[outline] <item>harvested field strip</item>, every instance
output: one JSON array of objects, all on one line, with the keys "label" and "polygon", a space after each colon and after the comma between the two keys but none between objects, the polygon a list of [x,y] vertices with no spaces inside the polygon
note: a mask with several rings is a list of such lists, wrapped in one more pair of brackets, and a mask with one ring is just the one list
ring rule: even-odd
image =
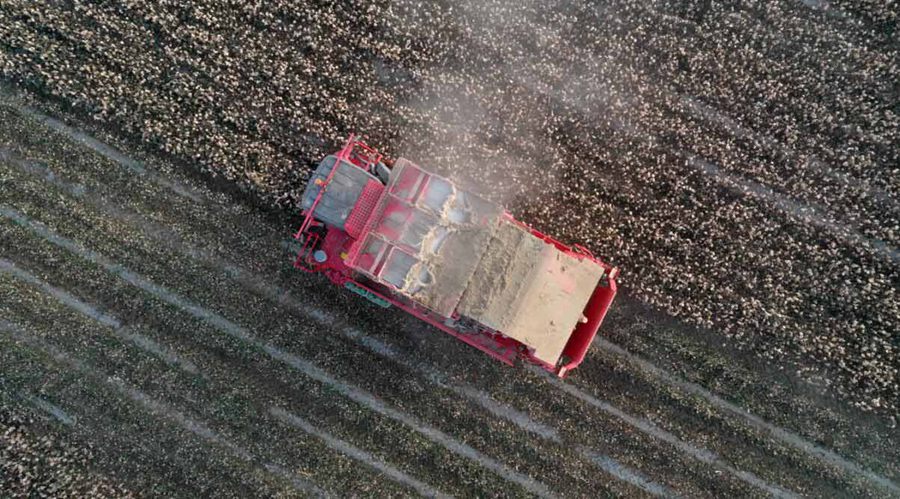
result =
[{"label": "harvested field strip", "polygon": [[[715,406],[714,402],[698,396],[687,396],[680,390],[656,378],[642,379],[641,372],[598,353],[590,357],[591,361],[582,366],[578,376],[574,376],[570,382],[576,386],[577,396],[588,390],[583,380],[603,380],[595,390],[606,405],[626,414],[652,414],[653,424],[684,442],[702,442],[699,446],[703,453],[710,451],[732,467],[744,470],[759,469],[768,482],[788,484],[799,479],[804,485],[792,485],[798,490],[819,489],[824,493],[852,489],[867,490],[866,479],[850,470],[832,467],[833,463],[823,459],[803,446],[794,446],[753,425],[749,420]],[[499,397],[499,401],[525,410],[538,420],[556,421],[566,412],[558,407],[569,394],[553,397],[553,390],[542,390],[542,395],[533,397],[535,381],[515,380],[500,373],[473,372],[471,367],[459,368],[445,356],[427,354],[417,362],[434,369],[445,370],[451,378],[468,377]],[[393,347],[398,357],[410,359],[421,357],[420,351]],[[571,441],[586,443],[589,436],[575,432]],[[771,473],[774,466],[793,477],[789,478]],[[440,342],[427,350],[441,350],[450,346]],[[540,408],[548,405],[559,412],[548,414]],[[483,379],[497,380],[484,387]]]},{"label": "harvested field strip", "polygon": [[[40,393],[42,397],[50,398],[55,405],[66,408],[77,423],[70,428],[75,438],[95,447],[100,452],[98,464],[124,478],[128,477],[135,488],[159,495],[171,495],[177,493],[170,482],[181,482],[180,492],[201,495],[247,492],[254,490],[267,490],[272,493],[277,489],[263,477],[255,475],[246,462],[230,454],[221,455],[210,452],[184,453],[199,437],[182,427],[178,429],[147,420],[148,410],[140,405],[124,402],[126,397],[110,397],[114,381],[86,376],[84,372],[73,370],[72,359],[56,349],[44,350],[45,344],[35,345],[36,340],[32,334],[16,324],[3,320],[0,324],[0,354],[4,361],[0,369],[9,386],[20,392]],[[223,465],[242,473],[243,482],[236,474],[211,481],[215,467]],[[184,479],[187,473],[195,478],[189,481]],[[62,370],[52,369],[50,365],[61,366]]]},{"label": "harvested field strip", "polygon": [[[16,340],[44,353],[50,357],[57,363],[65,366],[99,384],[104,384],[113,392],[150,412],[157,417],[169,420],[212,445],[226,449],[229,453],[243,461],[256,465],[254,457],[249,452],[217,434],[202,423],[195,421],[167,405],[124,383],[111,378],[67,353],[49,345],[29,335],[20,327],[14,324],[3,324]],[[320,489],[298,477],[288,474],[282,478],[289,478],[289,482],[301,491],[320,496],[325,495]],[[263,462],[262,469],[267,466]]]},{"label": "harvested field strip", "polygon": [[[44,339],[61,349],[76,344],[81,353],[82,361],[101,366],[121,366],[122,373],[129,372],[126,366],[130,363],[139,367],[140,380],[170,385],[202,386],[209,381],[198,373],[189,373],[117,334],[110,327],[103,325],[44,290],[13,275],[3,272],[0,276],[0,282],[4,282],[3,299],[0,305],[5,317],[25,325],[34,318],[44,316],[53,319],[52,328]],[[26,271],[22,264],[16,264],[20,271],[30,273],[38,271],[39,267],[30,265]],[[164,339],[157,335],[153,341],[159,345]],[[32,311],[30,307],[43,312]],[[151,336],[157,333],[148,331]]]},{"label": "harvested field strip", "polygon": [[468,445],[457,441],[448,435],[433,427],[420,423],[414,418],[402,412],[388,406],[378,399],[367,393],[332,378],[328,374],[305,361],[269,345],[263,345],[264,350],[275,358],[316,380],[331,386],[344,396],[376,412],[401,422],[417,431],[430,440],[439,443],[451,451],[469,459],[492,471],[502,478],[518,485],[532,494],[543,497],[552,497],[553,493],[543,484],[512,470],[494,459],[486,456]]},{"label": "harvested field strip", "polygon": [[448,497],[437,490],[402,472],[391,465],[380,460],[363,450],[356,447],[317,428],[305,420],[278,407],[271,407],[269,413],[289,425],[293,426],[326,442],[328,446],[361,462],[375,469],[398,482],[415,490],[420,494],[426,497],[439,497],[444,498]]},{"label": "harvested field strip", "polygon": [[[283,290],[278,289],[252,274],[230,263],[217,258],[177,240],[162,227],[139,216],[123,213],[112,207],[89,198],[95,205],[99,205],[106,214],[137,227],[154,236],[160,243],[205,261],[220,269],[245,286],[275,301],[289,306],[303,315],[309,316],[324,326],[336,324],[336,319],[328,314],[293,299]],[[492,403],[488,395],[471,388],[453,387],[454,391],[465,395],[492,412],[518,424],[526,430],[531,431],[551,440],[558,441],[559,437],[554,430],[530,421],[525,415],[504,407]],[[20,160],[15,160],[16,165],[33,173],[44,176],[47,180],[71,195],[83,196],[91,193],[82,186],[69,184],[48,171],[42,171]],[[377,341],[362,337],[362,333],[358,331],[348,331],[346,326],[341,327],[345,335],[363,343]],[[107,317],[100,317],[98,312],[90,310],[86,313],[103,323],[114,322],[114,327],[121,328],[117,320]],[[431,371],[427,373],[430,380],[439,384],[443,384],[436,372]],[[375,347],[376,353],[390,353],[387,346]],[[51,287],[49,292],[55,296],[63,292]],[[4,151],[0,148],[0,159],[13,160],[7,156],[3,158]],[[395,355],[390,355],[393,361],[402,361]],[[0,270],[4,270],[4,261],[0,260]],[[76,306],[84,310],[86,305],[81,304]],[[78,301],[73,298],[66,298],[67,301]],[[33,281],[33,275],[28,278]]]},{"label": "harvested field strip", "polygon": [[[0,478],[0,483],[6,495],[11,497],[46,496],[59,496],[64,494],[77,497],[116,497],[121,499],[137,497],[122,482],[123,466],[113,473],[105,473],[97,468],[98,455],[90,445],[75,440],[69,427],[60,427],[60,422],[27,400],[34,397],[27,392],[9,393],[0,388]],[[141,490],[145,494],[155,493],[149,487]],[[6,345],[4,339],[0,338],[0,344]],[[4,331],[0,325],[0,337]],[[184,487],[188,491],[195,487]]]},{"label": "harvested field strip", "polygon": [[[249,276],[235,273],[236,279],[263,295],[287,307],[295,309],[298,313],[312,317],[324,326],[334,327],[339,333],[378,355],[398,363],[421,375],[430,382],[447,389],[475,403],[494,415],[512,422],[523,431],[534,433],[546,439],[559,443],[561,439],[558,431],[552,427],[534,420],[527,414],[495,400],[491,395],[473,387],[451,381],[447,375],[439,371],[425,361],[413,361],[414,355],[403,355],[393,347],[345,323],[340,319],[320,310],[310,310],[308,306],[291,297],[287,292],[259,282],[245,282]],[[618,479],[637,485],[632,478],[638,474],[620,465],[616,467],[608,467],[603,470],[612,473]],[[592,452],[591,459],[596,462],[594,458],[600,454]],[[570,440],[569,445],[577,444],[577,440]],[[581,455],[586,455],[586,451],[581,451]]]},{"label": "harvested field strip", "polygon": [[[340,325],[338,330],[346,336],[357,339],[362,346],[420,372],[430,380],[441,386],[447,386],[455,392],[475,401],[496,415],[509,420],[525,431],[545,434],[545,438],[560,438],[557,430],[534,420],[527,414],[496,400],[489,394],[470,386],[451,381],[448,375],[440,372],[426,360],[410,361],[415,356],[405,355],[392,346],[352,328]],[[671,444],[687,455],[716,467],[721,467],[753,485],[767,488],[770,492],[777,489],[752,474],[736,469],[721,457],[705,449],[694,447],[687,443],[678,441],[678,437],[655,426],[648,421],[633,417],[609,403],[587,394],[572,385],[564,391],[584,400],[645,433]],[[657,486],[651,482],[634,480],[634,471],[620,465],[604,470],[610,472],[623,471],[614,475],[618,479],[641,486],[646,485]],[[571,445],[580,446],[582,455],[588,455],[596,462],[609,458],[598,454],[579,443],[579,439],[567,437],[566,441]],[[812,463],[799,454],[799,462],[791,463],[791,469],[809,468],[812,473],[817,474],[818,464]],[[828,481],[835,480],[841,486],[840,491],[849,486],[844,480],[856,480],[855,474],[847,474],[838,478],[827,476]],[[731,421],[726,426],[738,425],[728,429],[742,434],[746,431],[739,422]],[[703,405],[696,409],[698,415],[706,413],[711,409]],[[687,402],[673,399],[673,406],[680,405],[691,407]],[[667,419],[668,424],[685,416],[677,414]],[[640,392],[642,396],[654,393],[651,387]],[[664,397],[648,397],[658,402],[669,401]],[[808,451],[807,447],[798,445],[796,449],[802,453]],[[625,386],[621,393],[632,393],[631,387]],[[819,486],[825,486],[822,476],[818,476]],[[558,381],[550,377],[551,386]],[[748,439],[760,438],[751,434]],[[715,438],[712,433],[704,438]],[[813,452],[809,457],[816,457]],[[743,416],[739,412],[734,415]],[[778,453],[784,455],[783,450]]]},{"label": "harvested field strip", "polygon": [[[830,490],[844,490],[859,477],[838,473],[799,450],[772,445],[765,434],[747,430],[740,418],[709,418],[716,410],[701,400],[687,399],[676,392],[669,396],[665,384],[661,389],[642,383],[619,383],[622,375],[607,369],[597,369],[596,360],[581,368],[580,374],[587,379],[603,380],[601,391],[615,400],[614,404],[631,408],[632,413],[652,415],[656,425],[669,428],[680,437],[684,430],[678,426],[708,425],[700,434],[688,440],[703,442],[729,456],[725,461],[740,469],[759,469],[769,482],[789,484],[793,480],[771,474],[771,468],[780,466],[791,470],[790,474],[800,478],[804,485],[791,485],[799,490],[820,489],[824,492]],[[554,396],[552,391],[545,391],[540,397],[532,398],[530,387],[535,381],[519,382],[507,379],[500,373],[483,373],[471,373],[472,380],[496,379],[489,390],[514,406],[525,407],[539,420],[557,421],[566,416],[565,399],[569,394]],[[748,459],[758,451],[737,450],[738,436],[748,439],[748,449],[765,448],[778,457],[779,465],[762,456],[754,468],[753,459]],[[440,355],[423,358],[422,362],[431,362],[459,376],[466,376],[470,368],[455,368],[452,360]],[[575,433],[574,440],[589,444],[593,440],[589,434]],[[400,355],[412,358],[419,352],[401,350]],[[438,350],[449,347],[442,342],[434,349]],[[686,411],[682,409],[670,410],[677,407],[694,408]],[[581,376],[572,378],[577,383]]]},{"label": "harvested field strip", "polygon": [[679,497],[674,492],[665,487],[658,485],[641,474],[604,455],[594,454],[588,451],[584,452],[602,469],[611,474],[636,485],[646,492],[654,496],[672,498]]},{"label": "harvested field strip", "polygon": [[[660,429],[712,452],[720,459],[737,469],[756,472],[769,482],[779,484],[798,493],[829,495],[838,494],[843,491],[855,491],[862,494],[870,490],[878,490],[878,484],[857,473],[842,468],[800,447],[796,447],[746,420],[715,406],[712,402],[647,374],[616,356],[604,351],[592,356],[593,361],[582,371],[587,379],[603,379],[607,382],[600,387],[587,385],[578,378],[571,382],[583,391],[616,407],[629,408],[633,406],[646,408],[644,413],[632,410],[631,414],[644,414],[646,419]],[[770,468],[787,469],[791,471],[772,475]],[[685,438],[685,428],[691,428],[691,438]],[[765,447],[765,453],[752,450]]]},{"label": "harvested field strip", "polygon": [[609,351],[635,365],[640,369],[684,391],[701,397],[720,409],[735,415],[745,420],[751,425],[808,454],[816,456],[820,459],[834,466],[841,468],[850,474],[860,475],[882,488],[893,493],[900,493],[900,488],[891,480],[872,472],[834,452],[793,433],[775,425],[711,392],[707,389],[699,385],[682,379],[669,373],[646,360],[635,355],[615,344],[603,338],[598,338],[597,345],[602,348]]},{"label": "harvested field strip", "polygon": [[[247,379],[265,380],[279,377],[278,366],[261,365],[258,374],[248,376],[247,369],[241,367],[241,359],[231,359],[232,364],[218,366],[213,375],[211,363],[221,364],[220,360],[207,355],[200,363],[211,379],[221,380],[222,385],[206,387],[203,391],[197,391],[202,387],[194,386],[181,396],[182,389],[175,390],[173,384],[167,384],[160,396],[167,398],[177,397],[177,403],[196,410],[207,410],[208,404],[217,405],[223,396],[225,405],[222,409],[230,413],[237,409],[230,400],[234,398],[239,387],[246,385]],[[431,464],[459,466],[450,456],[427,454],[423,456],[420,452],[429,451],[426,446],[407,435],[403,428],[393,428],[378,421],[369,423],[355,415],[359,412],[352,407],[337,406],[326,397],[310,400],[290,401],[292,407],[316,408],[317,418],[333,424],[335,414],[350,414],[354,424],[360,425],[358,433],[364,435],[372,428],[379,428],[379,433],[384,432],[388,441],[379,444],[379,449],[391,449],[395,453],[403,440],[417,445],[420,459],[437,460]],[[236,421],[241,427],[230,431],[238,434],[263,432],[244,444],[245,448],[259,447],[256,452],[270,452],[275,449],[302,457],[304,461],[312,460],[313,472],[320,468],[324,470],[347,469],[346,465],[335,465],[326,461],[323,449],[309,448],[301,442],[295,442],[287,435],[282,435],[275,439],[272,435],[274,422],[250,422]],[[240,388],[240,392],[258,398],[260,394],[287,394],[295,391],[297,384],[296,373],[286,373],[284,382],[274,386],[268,381],[262,381],[263,386]],[[241,409],[241,413],[246,415],[265,414],[269,404],[284,404],[284,400],[265,400],[248,409]],[[354,486],[356,480],[365,479],[365,475],[356,472],[353,479],[344,478],[331,484],[342,490],[364,490]],[[454,479],[463,483],[479,476],[476,470],[466,470],[463,466],[464,480]],[[386,490],[386,484],[369,479],[364,482],[370,486]],[[496,490],[488,488],[485,493],[497,494]],[[289,459],[282,456],[274,460],[284,462]],[[219,417],[218,410],[206,416]],[[129,369],[126,362],[121,369]],[[211,343],[207,337],[202,343]],[[208,396],[203,393],[208,390],[212,390]],[[204,336],[206,331],[196,331]],[[153,374],[148,379],[153,383]],[[333,395],[327,391],[322,395]],[[146,387],[147,391],[156,388]]]}]

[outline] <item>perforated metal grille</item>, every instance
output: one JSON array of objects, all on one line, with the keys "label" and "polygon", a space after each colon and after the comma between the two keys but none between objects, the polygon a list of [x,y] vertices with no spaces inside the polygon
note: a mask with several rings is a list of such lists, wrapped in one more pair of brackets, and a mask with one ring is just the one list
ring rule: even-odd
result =
[{"label": "perforated metal grille", "polygon": [[385,187],[379,182],[375,180],[370,180],[363,189],[351,212],[345,222],[345,230],[347,234],[356,239],[362,234],[366,223],[369,217],[376,205]]}]

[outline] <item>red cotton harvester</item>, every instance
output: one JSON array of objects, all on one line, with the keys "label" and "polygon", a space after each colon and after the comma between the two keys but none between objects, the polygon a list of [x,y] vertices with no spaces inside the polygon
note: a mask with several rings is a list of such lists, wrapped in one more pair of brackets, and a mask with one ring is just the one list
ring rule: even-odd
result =
[{"label": "red cotton harvester", "polygon": [[581,363],[615,295],[617,269],[601,262],[582,246],[567,246],[519,221],[502,208],[401,157],[389,168],[380,154],[352,135],[341,150],[325,158],[317,167],[303,195],[301,205],[305,218],[295,237],[301,243],[294,267],[326,275],[330,280],[385,308],[393,305],[510,365],[518,360],[535,364],[561,377]]}]

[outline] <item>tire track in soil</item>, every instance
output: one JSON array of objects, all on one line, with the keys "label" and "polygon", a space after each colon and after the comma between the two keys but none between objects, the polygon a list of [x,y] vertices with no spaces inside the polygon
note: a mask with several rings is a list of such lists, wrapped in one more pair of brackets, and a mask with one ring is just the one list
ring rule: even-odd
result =
[{"label": "tire track in soil", "polygon": [[[749,455],[760,451],[755,447],[738,450],[737,443],[744,439],[756,446],[767,449],[766,454],[779,457],[776,461],[761,457],[760,469],[769,480],[779,480],[768,475],[767,467],[788,468],[806,477],[815,488],[823,488],[821,494],[828,495],[844,493],[852,489],[857,494],[867,495],[870,485],[860,476],[819,460],[802,448],[792,448],[787,442],[781,443],[767,432],[760,429],[749,430],[742,418],[722,418],[711,415],[721,410],[701,397],[695,397],[655,378],[647,379],[632,372],[636,369],[628,364],[622,365],[613,359],[607,360],[596,351],[582,367],[580,374],[571,380],[584,393],[598,392],[612,404],[629,408],[632,414],[646,414],[654,424],[680,436],[684,434],[684,427],[702,426],[703,430],[685,440],[711,445],[714,452],[720,452],[739,468],[747,469]],[[426,354],[420,361],[433,364],[457,377],[467,377],[484,385],[492,393],[517,394],[502,396],[504,401],[536,413],[534,417],[539,420],[558,420],[568,416],[556,405],[564,402],[550,392],[538,398],[522,394],[535,382],[500,380],[484,383],[499,376],[493,372],[468,375],[463,368],[455,368],[453,360],[441,355],[427,355],[430,350],[450,348],[445,342],[438,341],[437,345],[427,345],[426,342],[434,342],[433,335],[423,331],[415,342],[399,349],[400,355],[408,357]],[[585,386],[585,381],[603,380],[604,384],[601,388]],[[552,407],[557,415],[534,409],[540,405]],[[810,493],[808,489],[794,485],[794,490]],[[728,445],[719,445],[718,439],[724,439]],[[581,439],[590,438],[582,434],[575,434]],[[587,421],[583,415],[571,416]],[[673,411],[669,408],[679,406],[680,410]]]},{"label": "tire track in soil", "polygon": [[140,406],[155,416],[175,423],[202,440],[224,449],[241,460],[259,467],[286,479],[298,492],[305,492],[320,498],[326,495],[321,489],[301,478],[271,463],[257,463],[255,458],[246,450],[219,435],[204,424],[188,417],[180,412],[115,378],[109,377],[92,366],[86,364],[70,354],[45,343],[29,334],[17,324],[4,322],[0,325],[14,339],[46,354],[56,362],[84,376],[95,383],[105,385],[112,392],[136,405]]},{"label": "tire track in soil", "polygon": [[[20,393],[19,397],[27,401],[35,407],[66,426],[72,426],[76,424],[76,419],[57,406],[38,396],[30,393]],[[0,328],[12,329],[11,325],[5,324],[0,324]]]},{"label": "tire track in soil", "polygon": [[[0,323],[0,356],[3,360],[0,369],[5,381],[0,394],[11,388],[17,393],[25,392],[38,393],[67,408],[76,421],[75,426],[65,427],[64,433],[97,452],[95,465],[126,481],[132,489],[160,495],[173,495],[178,491],[195,495],[225,494],[229,491],[248,494],[252,491],[274,493],[273,485],[252,472],[243,461],[231,461],[235,456],[205,452],[193,452],[193,436],[165,424],[148,424],[147,412],[119,397],[109,397],[109,387],[105,385],[97,390],[94,381],[68,368],[62,370],[52,369],[50,365],[59,365],[50,354],[27,344],[20,333],[31,334],[15,323],[2,319]],[[228,466],[234,473],[223,476],[214,469]],[[238,480],[236,472],[240,472],[242,480]],[[178,490],[172,487],[177,482]],[[52,427],[46,430],[52,434]]]},{"label": "tire track in soil", "polygon": [[298,428],[325,441],[328,446],[335,450],[351,457],[395,480],[415,490],[424,497],[446,498],[450,497],[406,474],[391,465],[380,460],[371,454],[325,432],[298,416],[278,407],[271,407],[268,412],[285,423]]}]

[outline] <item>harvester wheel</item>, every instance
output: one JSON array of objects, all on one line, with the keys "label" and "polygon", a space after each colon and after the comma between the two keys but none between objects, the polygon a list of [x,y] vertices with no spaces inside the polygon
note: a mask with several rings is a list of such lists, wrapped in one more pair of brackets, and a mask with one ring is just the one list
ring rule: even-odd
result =
[{"label": "harvester wheel", "polygon": [[297,256],[302,249],[303,245],[303,241],[292,237],[286,241],[285,246],[287,251],[291,257],[292,261]]}]

